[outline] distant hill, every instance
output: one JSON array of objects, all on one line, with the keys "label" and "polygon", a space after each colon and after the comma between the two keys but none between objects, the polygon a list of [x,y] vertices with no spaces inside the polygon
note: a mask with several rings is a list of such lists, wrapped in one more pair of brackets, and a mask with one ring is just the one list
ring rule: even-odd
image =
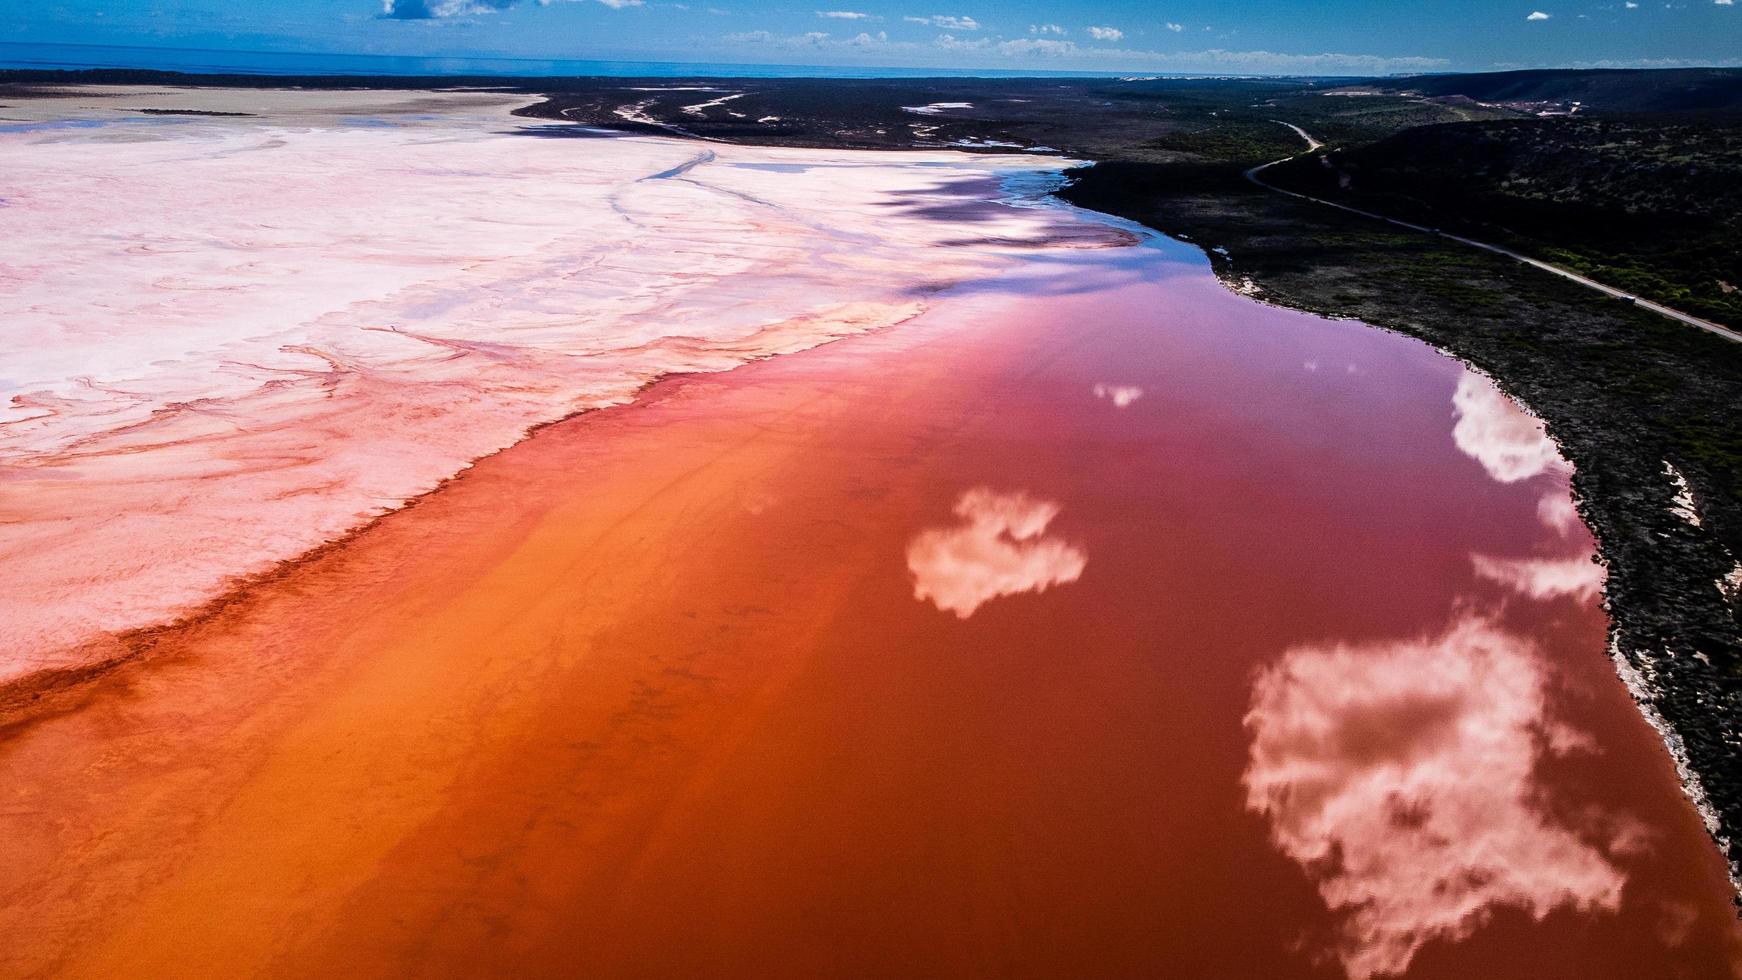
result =
[{"label": "distant hill", "polygon": [[1667,112],[1742,112],[1742,68],[1691,68],[1687,69],[1529,70],[1474,74],[1429,75],[1379,81],[1372,87],[1391,92],[1413,92],[1430,97],[1464,97],[1481,102],[1500,104],[1527,103],[1580,103],[1582,111],[1606,113]]}]

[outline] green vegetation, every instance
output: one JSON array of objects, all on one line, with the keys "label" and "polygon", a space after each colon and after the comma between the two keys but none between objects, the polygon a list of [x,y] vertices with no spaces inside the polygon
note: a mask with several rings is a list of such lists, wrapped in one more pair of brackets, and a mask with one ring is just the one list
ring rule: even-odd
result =
[{"label": "green vegetation", "polygon": [[1602,113],[1696,114],[1709,120],[1714,114],[1735,113],[1742,105],[1742,69],[1732,68],[1530,70],[1378,80],[1370,84],[1378,90],[1411,93],[1432,98],[1460,99],[1533,110],[1576,105]]},{"label": "green vegetation", "polygon": [[1731,326],[1742,326],[1742,126],[1671,124],[1637,119],[1559,118],[1413,128],[1367,145],[1331,149],[1322,160],[1302,159],[1273,169],[1265,176],[1281,186],[1509,245],[1642,296]]}]

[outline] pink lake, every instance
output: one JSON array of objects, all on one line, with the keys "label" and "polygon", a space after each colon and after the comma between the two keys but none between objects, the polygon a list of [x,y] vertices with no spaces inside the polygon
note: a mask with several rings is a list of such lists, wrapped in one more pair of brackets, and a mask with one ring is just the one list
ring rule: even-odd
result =
[{"label": "pink lake", "polygon": [[[264,437],[320,447],[322,411],[367,423],[375,407],[446,409],[440,394],[466,391],[469,409],[396,441],[366,424],[335,437],[354,461],[390,445],[391,503],[477,460],[460,478],[315,558],[261,583],[0,738],[0,966],[8,973],[161,974],[188,967],[264,975],[1138,975],[1305,977],[1716,977],[1736,974],[1742,943],[1725,866],[1607,655],[1601,567],[1569,497],[1568,470],[1536,421],[1459,363],[1411,339],[1262,305],[1218,283],[1198,249],[1037,199],[995,163],[843,154],[734,159],[725,151],[653,186],[600,177],[601,199],[650,209],[713,243],[696,278],[659,271],[661,310],[705,323],[716,306],[740,311],[739,333],[678,333],[640,304],[648,278],[561,279],[503,230],[504,274],[436,303],[442,263],[410,234],[394,261],[393,309],[419,311],[442,353],[322,321],[369,369],[331,382],[345,397],[278,403],[226,370],[228,435],[202,430],[183,446]],[[143,502],[224,453],[68,454],[45,430],[31,465],[84,468],[84,490],[33,478],[29,507],[86,514],[122,487]],[[502,135],[489,175],[443,174],[464,196],[535,159],[551,167],[685,165],[695,147],[668,140],[538,142]],[[355,466],[293,508],[252,508],[242,482],[225,505],[283,536],[282,558],[347,526]],[[560,306],[585,295],[611,318],[610,372],[586,373]],[[208,589],[262,556],[220,532],[217,550],[177,552]],[[818,197],[761,207],[784,185],[855,188],[846,205]],[[586,235],[545,228],[534,181],[521,218],[578,250]],[[861,316],[820,329],[808,289]],[[111,540],[57,537],[60,554],[115,554]],[[176,360],[156,381],[197,390],[207,375]],[[139,407],[81,394],[85,421]],[[227,137],[181,150],[220,171]],[[31,620],[49,632],[96,615],[81,607]],[[608,405],[517,438],[592,397]],[[729,241],[747,228],[761,251],[739,257]],[[823,249],[786,256],[780,233]]]}]

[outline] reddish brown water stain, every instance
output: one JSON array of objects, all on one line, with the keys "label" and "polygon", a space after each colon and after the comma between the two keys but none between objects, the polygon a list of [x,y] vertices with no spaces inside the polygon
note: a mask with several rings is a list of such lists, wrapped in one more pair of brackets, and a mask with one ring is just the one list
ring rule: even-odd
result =
[{"label": "reddish brown water stain", "polygon": [[1603,658],[1605,620],[1584,579],[1515,562],[1588,555],[1589,535],[1564,521],[1565,478],[1521,424],[1445,358],[1402,338],[1262,307],[1230,295],[1172,246],[1087,257],[1066,276],[989,284],[909,326],[710,378],[666,382],[645,403],[556,425],[103,682],[79,709],[20,729],[0,749],[8,796],[0,820],[0,969],[78,974],[849,975],[957,974],[1251,976],[1725,976],[1739,940],[1723,870],[1669,764]]}]

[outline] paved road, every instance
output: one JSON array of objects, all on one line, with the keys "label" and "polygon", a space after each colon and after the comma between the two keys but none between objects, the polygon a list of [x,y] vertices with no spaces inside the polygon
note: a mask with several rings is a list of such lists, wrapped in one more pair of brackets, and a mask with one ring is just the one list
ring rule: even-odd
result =
[{"label": "paved road", "polygon": [[1508,257],[1618,299],[1631,299],[1633,305],[1702,329],[1732,341],[1742,343],[1742,333],[1720,324],[1682,312],[1642,298],[1635,297],[1623,290],[1609,286],[1572,271],[1499,246],[1452,234],[1433,228],[1396,219],[1377,213],[1287,190],[1266,182],[1260,176],[1263,171],[1298,157],[1314,153],[1325,146],[1297,125],[1276,120],[1279,124],[1293,130],[1307,142],[1309,148],[1303,152],[1251,168],[1245,175],[1248,180],[1268,190],[1419,232],[1436,235],[1476,248]]},{"label": "paved road", "polygon": [[1302,138],[1309,145],[1305,153],[1311,153],[1325,146],[1325,144],[1319,141],[1298,125],[1279,120],[1272,121],[1292,130]]}]

